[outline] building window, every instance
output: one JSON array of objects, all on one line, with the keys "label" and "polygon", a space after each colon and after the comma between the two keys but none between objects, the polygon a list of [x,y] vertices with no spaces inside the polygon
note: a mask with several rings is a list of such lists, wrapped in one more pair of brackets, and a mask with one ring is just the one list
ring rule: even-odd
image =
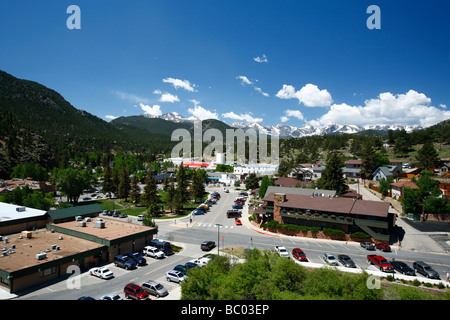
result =
[{"label": "building window", "polygon": [[48,268],[41,271],[41,277],[45,277],[56,273],[57,271],[57,267],[50,267],[52,268]]}]

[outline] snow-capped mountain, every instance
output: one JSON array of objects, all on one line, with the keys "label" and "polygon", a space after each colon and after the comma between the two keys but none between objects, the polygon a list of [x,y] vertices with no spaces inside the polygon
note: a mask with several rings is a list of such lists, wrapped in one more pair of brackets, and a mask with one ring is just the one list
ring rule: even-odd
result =
[{"label": "snow-capped mountain", "polygon": [[266,134],[268,135],[275,134],[282,138],[291,137],[295,138],[309,136],[331,134],[355,134],[367,130],[385,131],[392,130],[400,130],[404,129],[407,133],[422,128],[419,126],[383,125],[369,125],[365,126],[351,125],[343,125],[333,124],[316,128],[310,125],[307,125],[303,127],[296,127],[282,124],[278,124],[274,126],[266,126],[256,123],[251,123],[235,122],[230,125],[235,128],[239,128],[246,130],[250,128],[255,129],[256,132]]},{"label": "snow-capped mountain", "polygon": [[[314,127],[310,125],[306,125],[302,127],[297,127],[283,124],[279,124],[272,126],[267,126],[257,123],[235,122],[229,126],[243,130],[254,129],[258,134],[260,133],[268,135],[277,135],[282,138],[286,138],[291,137],[296,138],[308,136],[331,134],[355,134],[367,130],[383,131],[387,132],[389,130],[404,130],[408,132],[422,128],[419,126],[385,125],[368,125],[364,126],[352,125],[345,125],[333,124],[321,127]],[[197,119],[192,116],[188,118],[184,117],[176,112],[170,112],[159,116],[154,116],[147,114],[143,114],[143,116],[151,118],[158,118],[177,123],[183,123],[192,124]]]}]

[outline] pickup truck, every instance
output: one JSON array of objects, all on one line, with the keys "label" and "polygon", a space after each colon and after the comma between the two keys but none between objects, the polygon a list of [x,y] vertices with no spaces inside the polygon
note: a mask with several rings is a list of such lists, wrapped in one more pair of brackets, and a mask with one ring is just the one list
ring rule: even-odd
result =
[{"label": "pickup truck", "polygon": [[143,251],[144,255],[148,255],[147,256],[159,259],[160,258],[164,258],[165,256],[163,252],[158,248],[149,246],[146,246]]},{"label": "pickup truck", "polygon": [[388,260],[381,256],[377,255],[367,255],[367,259],[369,264],[372,264],[378,266],[381,271],[386,272],[394,272],[394,270],[392,264],[388,262]]},{"label": "pickup truck", "polygon": [[275,246],[275,249],[278,254],[282,257],[290,258],[290,256],[286,248],[282,246]]}]

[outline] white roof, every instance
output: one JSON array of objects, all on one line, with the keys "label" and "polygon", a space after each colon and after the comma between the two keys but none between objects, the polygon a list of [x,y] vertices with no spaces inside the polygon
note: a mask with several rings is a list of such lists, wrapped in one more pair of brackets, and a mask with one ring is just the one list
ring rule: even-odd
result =
[{"label": "white roof", "polygon": [[6,203],[0,202],[0,222],[4,221],[8,221],[27,218],[43,216],[48,212],[46,211],[40,210]]}]

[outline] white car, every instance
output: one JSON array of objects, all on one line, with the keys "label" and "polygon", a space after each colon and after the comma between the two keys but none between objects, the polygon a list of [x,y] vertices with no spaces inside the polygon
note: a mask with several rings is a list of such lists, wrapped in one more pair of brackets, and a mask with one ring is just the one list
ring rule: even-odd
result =
[{"label": "white car", "polygon": [[328,253],[324,253],[323,258],[323,259],[326,263],[336,265],[336,266],[338,265],[338,261],[336,259],[332,254]]},{"label": "white car", "polygon": [[276,246],[275,248],[278,254],[282,257],[290,258],[290,257],[289,253],[285,247],[280,246]]},{"label": "white car", "polygon": [[96,267],[91,269],[90,268],[89,272],[91,275],[104,279],[110,279],[114,277],[114,275],[112,271],[105,267],[101,267],[101,268]]},{"label": "white car", "polygon": [[200,267],[203,267],[204,266],[211,261],[211,259],[207,257],[199,257],[201,258],[190,260],[189,262],[195,263],[196,264]]},{"label": "white car", "polygon": [[144,215],[138,215],[137,217],[137,221],[143,221],[144,219]]},{"label": "white car", "polygon": [[166,278],[168,282],[172,282],[171,281],[179,283],[184,280],[187,279],[187,276],[179,271],[173,270],[171,270],[166,273]]},{"label": "white car", "polygon": [[112,294],[108,294],[100,297],[99,300],[123,300],[118,294],[114,294],[114,293]]},{"label": "white car", "polygon": [[159,249],[155,247],[150,246],[146,246],[143,251],[143,254],[149,256],[149,257],[158,258],[156,259],[164,258],[165,256],[164,252],[163,252]]}]

